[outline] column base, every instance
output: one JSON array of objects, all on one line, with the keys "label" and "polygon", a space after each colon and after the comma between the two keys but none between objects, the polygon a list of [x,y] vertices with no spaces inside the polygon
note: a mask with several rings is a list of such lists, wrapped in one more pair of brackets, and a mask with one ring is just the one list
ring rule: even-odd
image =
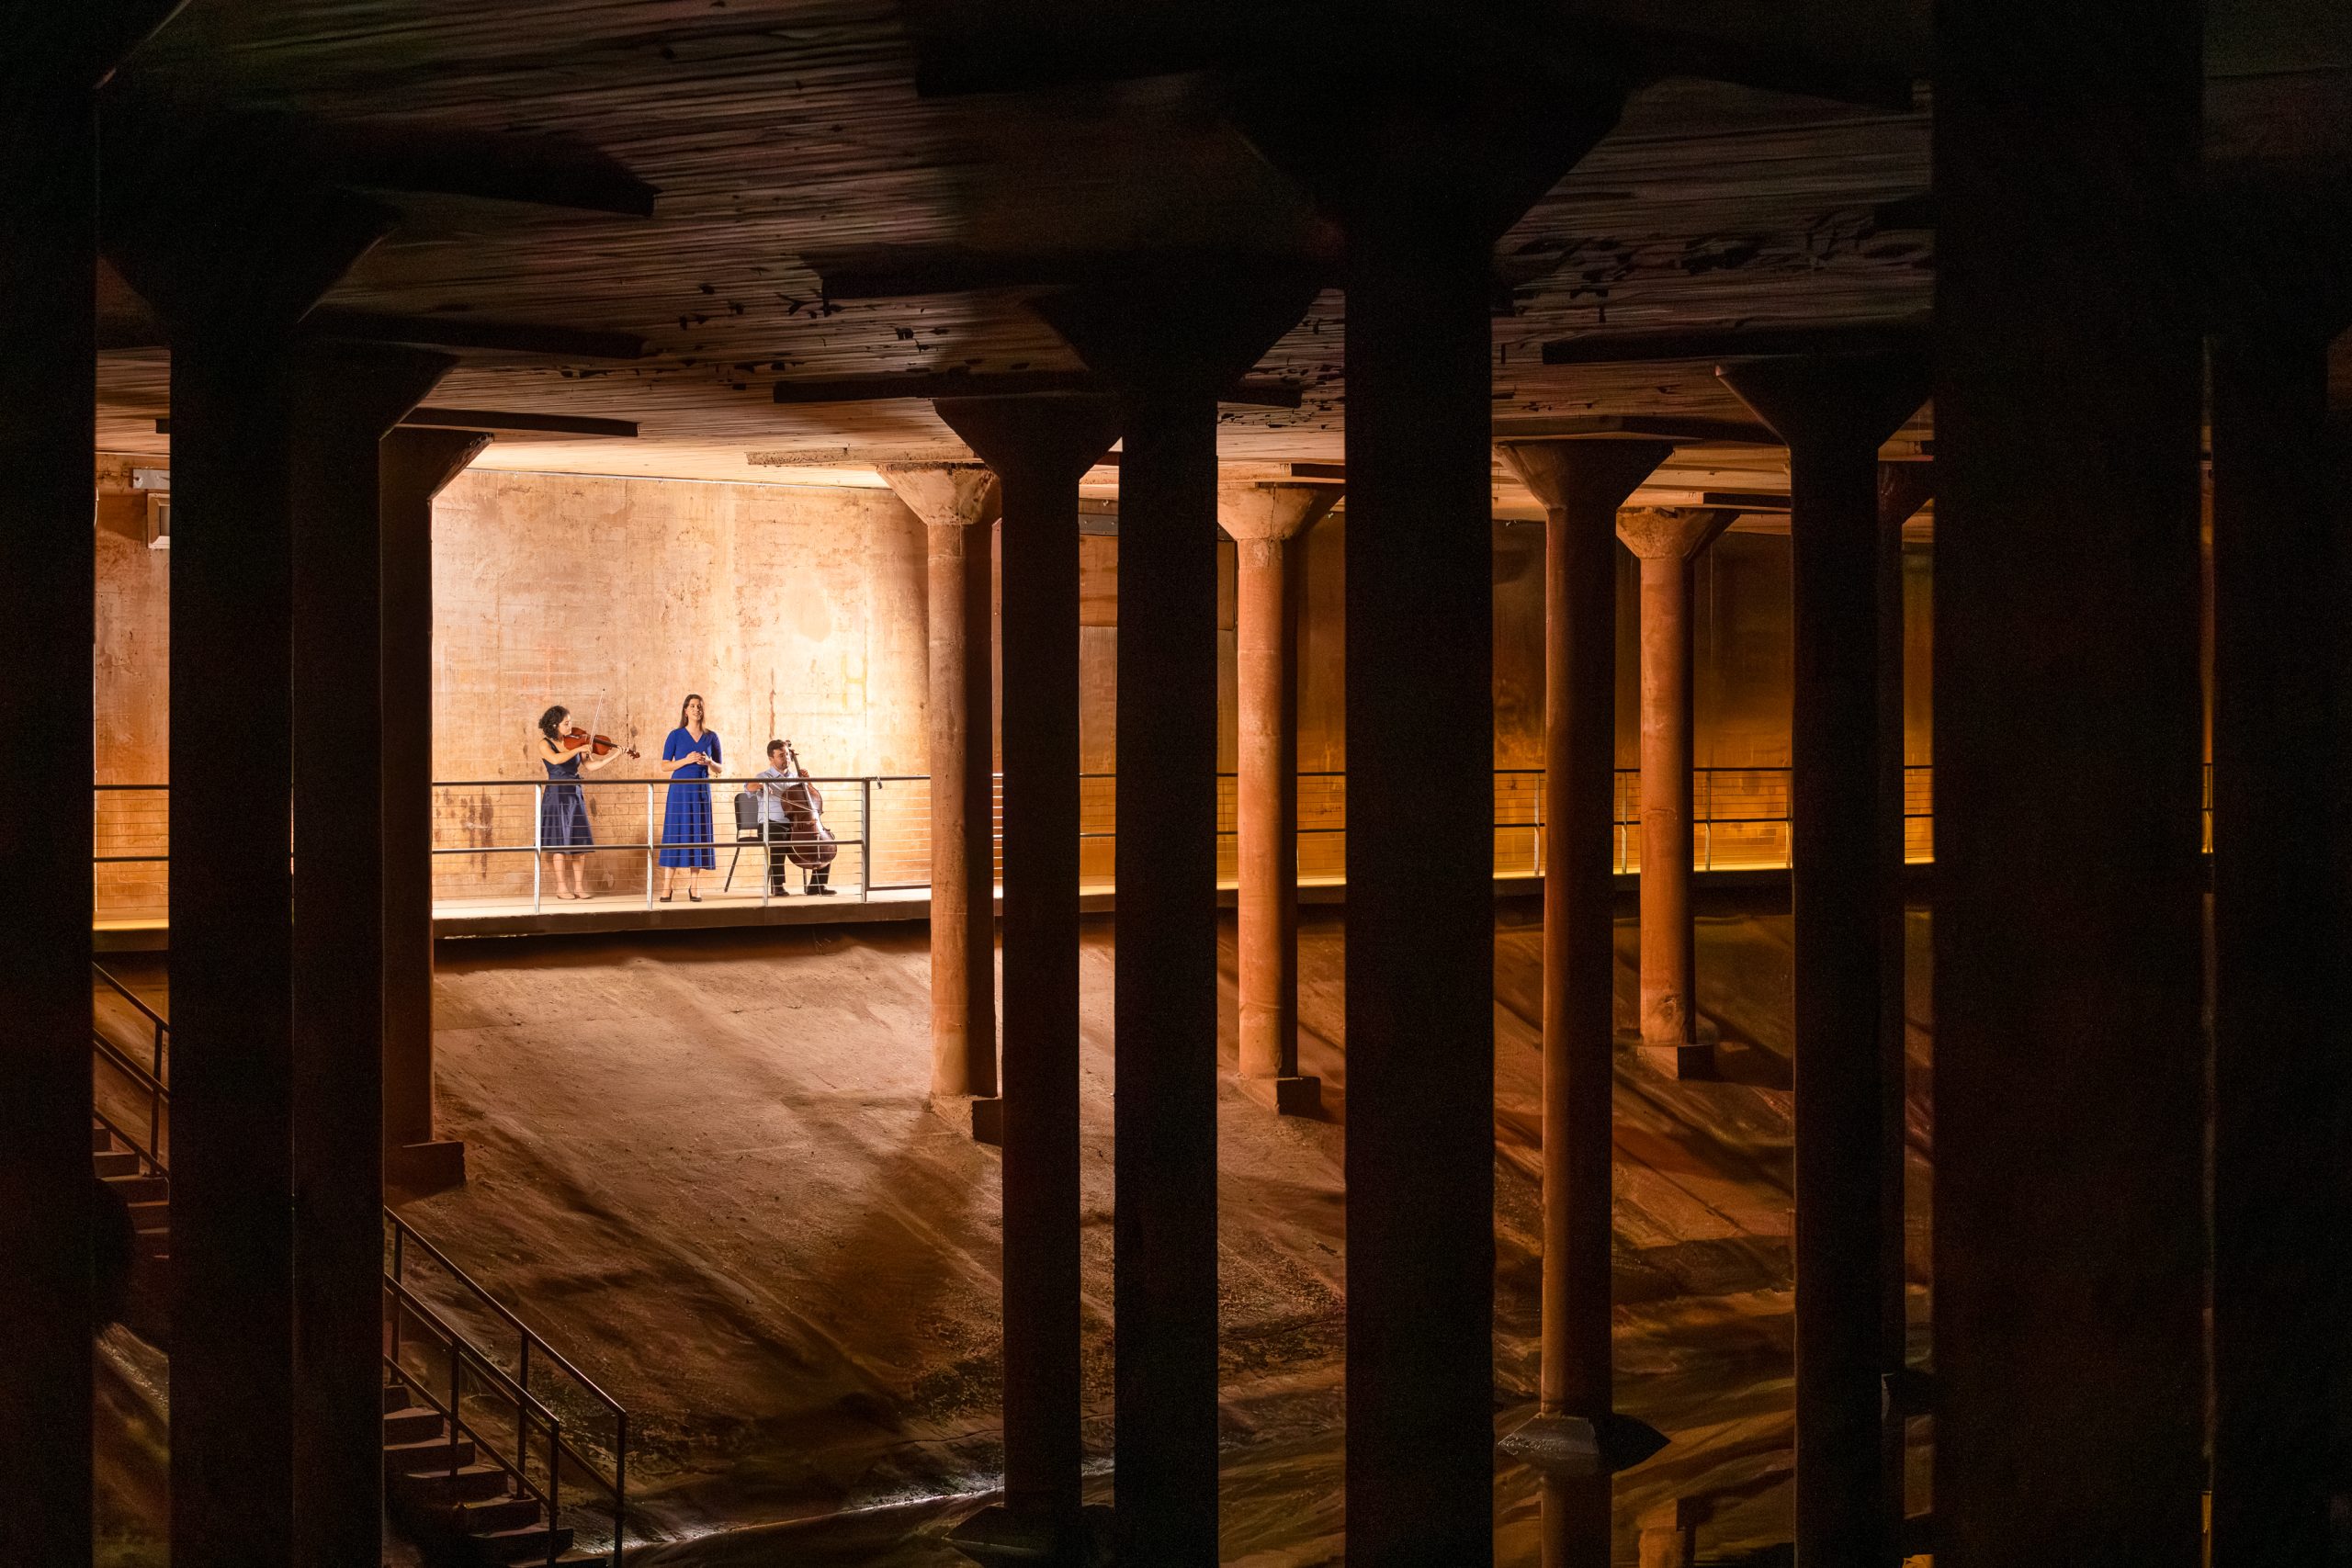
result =
[{"label": "column base", "polygon": [[1107,1568],[1112,1562],[1112,1509],[1099,1506],[1083,1506],[1076,1519],[1058,1519],[1019,1512],[1001,1503],[985,1507],[957,1524],[945,1537],[950,1547],[982,1564],[1038,1564],[1047,1568]]},{"label": "column base", "polygon": [[1691,1081],[1719,1081],[1724,1077],[1718,1054],[1721,1041],[1705,1035],[1694,1041],[1650,1041],[1635,1033],[1619,1033],[1617,1043],[1621,1047],[1633,1049],[1645,1065],[1664,1077]]},{"label": "column base", "polygon": [[968,1134],[976,1143],[1002,1147],[1003,1101],[1001,1096],[970,1096],[933,1094],[929,1102],[933,1111]]},{"label": "column base", "polygon": [[1697,1529],[1710,1517],[1711,1508],[1697,1500],[1686,1498],[1665,1501],[1636,1517],[1638,1562],[1641,1568],[1690,1568],[1697,1562]]},{"label": "column base", "polygon": [[1610,1475],[1647,1460],[1667,1446],[1668,1440],[1652,1426],[1636,1418],[1612,1412],[1597,1418],[1560,1414],[1537,1414],[1499,1441],[1497,1447],[1509,1457],[1547,1474],[1566,1479]]},{"label": "column base", "polygon": [[1319,1114],[1321,1108],[1319,1078],[1313,1076],[1295,1075],[1273,1077],[1242,1076],[1237,1081],[1245,1094],[1259,1104],[1282,1115],[1313,1117]]},{"label": "column base", "polygon": [[424,1197],[462,1186],[467,1180],[465,1144],[458,1140],[432,1140],[426,1142],[389,1146],[384,1155],[384,1181],[389,1191],[410,1199]]}]

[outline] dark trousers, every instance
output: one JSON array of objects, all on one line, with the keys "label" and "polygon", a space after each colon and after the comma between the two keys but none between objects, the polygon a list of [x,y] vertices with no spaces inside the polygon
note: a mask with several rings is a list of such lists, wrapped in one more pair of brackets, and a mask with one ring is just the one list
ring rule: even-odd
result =
[{"label": "dark trousers", "polygon": [[[788,871],[792,864],[787,845],[777,840],[767,844],[767,869],[769,892],[772,897],[788,896]],[[827,886],[830,871],[830,863],[805,872],[805,888],[811,890]],[[777,831],[777,825],[770,824],[770,832]]]}]

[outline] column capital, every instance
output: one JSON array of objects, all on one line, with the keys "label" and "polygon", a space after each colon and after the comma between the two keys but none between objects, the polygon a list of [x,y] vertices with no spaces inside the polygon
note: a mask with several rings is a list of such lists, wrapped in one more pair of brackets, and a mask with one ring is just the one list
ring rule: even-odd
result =
[{"label": "column capital", "polygon": [[1001,487],[996,473],[983,463],[880,464],[875,469],[898,497],[922,521],[929,526],[984,526],[994,522],[1001,511]]},{"label": "column capital", "polygon": [[1808,355],[1743,361],[1716,367],[1716,378],[1792,448],[1866,446],[1874,453],[1927,400],[1933,374],[1929,355],[1917,350],[1860,355]]},{"label": "column capital", "polygon": [[1089,367],[1127,399],[1175,398],[1206,403],[1248,372],[1305,315],[1322,286],[1318,271],[1304,264],[1236,257],[1150,262],[1134,273],[1043,296],[1029,307],[1073,348]]},{"label": "column capital", "polygon": [[1691,560],[1738,515],[1736,510],[1714,508],[1636,508],[1618,512],[1616,522],[1617,536],[1632,554],[1643,559]]},{"label": "column capital", "polygon": [[1034,486],[1050,490],[1074,486],[1118,438],[1121,423],[1117,400],[1099,396],[1059,396],[937,399],[933,406],[940,419],[1010,487]]},{"label": "column capital", "polygon": [[1879,520],[1883,529],[1898,529],[1933,498],[1936,476],[1933,461],[1882,462],[1878,466]]},{"label": "column capital", "polygon": [[1498,441],[1495,449],[1499,458],[1549,512],[1614,512],[1673,453],[1673,443],[1660,439],[1611,435]]},{"label": "column capital", "polygon": [[1218,522],[1225,535],[1235,540],[1286,541],[1302,534],[1331,511],[1342,493],[1339,485],[1273,482],[1220,484],[1217,499]]}]

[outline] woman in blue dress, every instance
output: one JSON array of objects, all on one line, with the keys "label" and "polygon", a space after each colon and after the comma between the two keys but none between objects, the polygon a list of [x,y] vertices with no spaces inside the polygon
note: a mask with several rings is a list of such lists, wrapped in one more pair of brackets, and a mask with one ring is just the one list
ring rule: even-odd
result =
[{"label": "woman in blue dress", "polygon": [[586,898],[582,870],[584,854],[594,843],[583,792],[577,782],[583,773],[603,769],[623,754],[616,748],[596,757],[593,745],[566,746],[562,739],[569,709],[556,705],[540,716],[538,753],[549,781],[543,790],[538,841],[543,851],[552,856],[558,898]]},{"label": "woman in blue dress", "polygon": [[687,896],[691,901],[700,901],[695,886],[699,870],[716,868],[710,791],[706,781],[723,761],[719,738],[704,728],[705,711],[701,695],[689,694],[682,705],[680,725],[666,738],[662,760],[673,765],[673,781],[668,789],[660,863],[665,871],[662,901],[671,901],[677,869],[687,870]]}]

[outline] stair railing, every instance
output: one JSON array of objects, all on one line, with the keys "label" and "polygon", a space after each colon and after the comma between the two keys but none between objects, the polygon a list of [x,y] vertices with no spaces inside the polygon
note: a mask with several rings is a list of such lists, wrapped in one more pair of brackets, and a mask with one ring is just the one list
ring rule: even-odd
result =
[{"label": "stair railing", "polygon": [[[566,1461],[611,1502],[613,1527],[610,1563],[620,1568],[627,1532],[629,1414],[625,1408],[396,1213],[385,1212],[390,1259],[386,1273],[387,1309],[392,1337],[387,1359],[401,1381],[450,1419],[453,1436],[460,1423],[464,1369],[472,1368],[494,1402],[513,1416],[513,1459],[470,1425],[466,1433],[546,1507],[550,1529],[560,1523],[560,1474]],[[425,1258],[462,1291],[467,1307],[501,1324],[514,1336],[515,1350],[511,1372],[481,1349],[408,1288],[413,1254]],[[558,1391],[548,1385],[549,1373],[560,1374],[581,1402],[611,1424],[613,1461],[607,1470],[548,1405]],[[404,1340],[403,1317],[414,1317],[448,1366],[449,1409],[398,1362]],[[543,1438],[548,1484],[543,1491],[526,1474]]]},{"label": "stair railing", "polygon": [[152,1047],[149,1063],[143,1066],[93,1026],[94,1056],[126,1077],[147,1099],[146,1138],[144,1143],[101,1110],[93,1109],[96,1120],[140,1158],[148,1174],[160,1177],[168,1175],[163,1154],[162,1137],[169,1098],[165,1076],[169,1023],[155,1009],[104,967],[93,962],[93,975],[137,1010],[152,1024]]}]

